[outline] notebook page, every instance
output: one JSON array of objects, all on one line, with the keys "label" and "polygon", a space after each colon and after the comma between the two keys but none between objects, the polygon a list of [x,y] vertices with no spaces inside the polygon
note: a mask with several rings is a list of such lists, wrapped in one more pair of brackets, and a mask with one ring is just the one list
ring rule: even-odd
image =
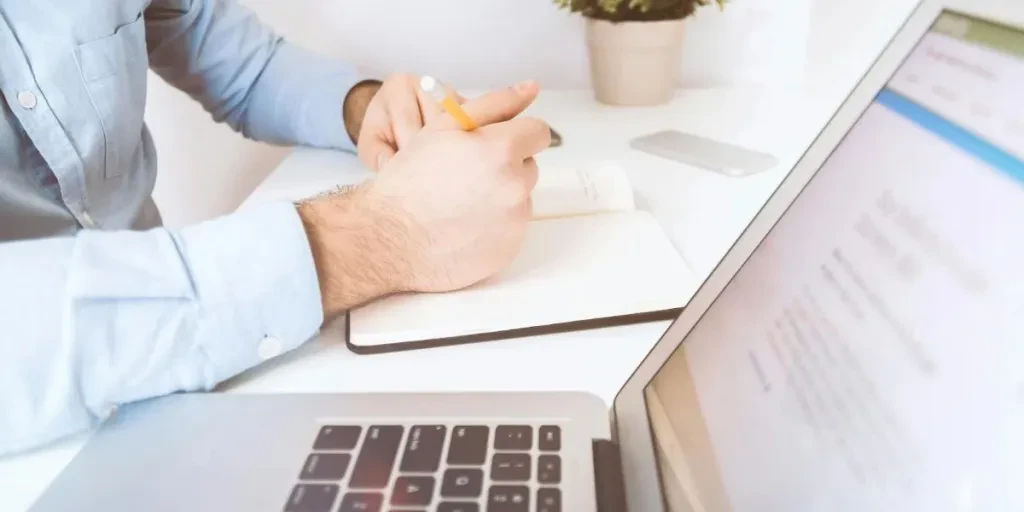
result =
[{"label": "notebook page", "polygon": [[648,212],[636,211],[536,221],[531,223],[523,249],[511,266],[498,276],[463,290],[439,294],[408,294],[387,297],[350,313],[350,344],[365,346],[444,338],[679,308],[686,304],[701,282],[687,267],[653,217]]},{"label": "notebook page", "polygon": [[631,211],[635,209],[633,191],[625,171],[617,165],[610,163],[596,163],[573,167],[545,167],[541,169],[538,181],[531,195],[534,219],[539,219],[617,211]]}]

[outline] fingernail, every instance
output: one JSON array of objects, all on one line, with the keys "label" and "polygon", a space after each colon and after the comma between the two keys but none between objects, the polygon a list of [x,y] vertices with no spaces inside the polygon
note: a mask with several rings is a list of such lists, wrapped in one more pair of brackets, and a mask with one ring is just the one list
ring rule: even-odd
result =
[{"label": "fingernail", "polygon": [[536,85],[536,82],[532,80],[527,80],[519,83],[512,87],[519,93],[527,93],[531,92]]},{"label": "fingernail", "polygon": [[388,159],[386,155],[382,154],[381,154],[377,157],[376,166],[379,171],[386,163]]}]

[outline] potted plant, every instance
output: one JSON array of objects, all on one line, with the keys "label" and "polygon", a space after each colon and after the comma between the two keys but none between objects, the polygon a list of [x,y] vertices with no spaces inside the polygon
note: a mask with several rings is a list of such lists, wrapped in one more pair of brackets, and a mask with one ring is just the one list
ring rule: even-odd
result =
[{"label": "potted plant", "polygon": [[678,82],[682,57],[683,21],[695,13],[697,8],[716,2],[721,9],[726,0],[552,0],[561,8],[582,15],[586,21],[585,27],[592,85],[597,101],[614,105],[655,105],[670,101]]}]

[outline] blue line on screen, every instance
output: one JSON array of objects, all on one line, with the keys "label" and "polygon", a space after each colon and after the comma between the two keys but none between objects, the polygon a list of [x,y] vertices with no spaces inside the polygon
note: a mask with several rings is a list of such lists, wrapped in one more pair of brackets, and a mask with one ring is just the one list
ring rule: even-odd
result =
[{"label": "blue line on screen", "polygon": [[1024,184],[1024,162],[1007,152],[907,98],[889,89],[884,89],[876,96],[876,102],[890,109],[997,169]]}]

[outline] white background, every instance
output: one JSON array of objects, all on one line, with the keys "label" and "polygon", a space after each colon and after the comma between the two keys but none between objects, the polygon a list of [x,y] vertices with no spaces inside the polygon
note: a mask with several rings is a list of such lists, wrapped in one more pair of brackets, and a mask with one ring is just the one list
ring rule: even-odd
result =
[{"label": "white background", "polygon": [[[547,0],[242,0],[283,35],[305,46],[383,71],[431,72],[467,90],[507,85],[522,78],[535,78],[548,88],[587,88],[588,72],[582,20],[559,11]],[[809,79],[841,92],[854,84],[909,11],[913,0],[732,0],[723,13],[711,6],[689,21],[681,85],[691,87],[752,83],[787,84]],[[151,74],[146,117],[157,144],[160,170],[155,195],[168,225],[179,226],[232,211],[285,155],[287,150],[249,142],[222,126],[215,125],[198,106]],[[462,27],[470,27],[480,38],[472,38]]]}]

